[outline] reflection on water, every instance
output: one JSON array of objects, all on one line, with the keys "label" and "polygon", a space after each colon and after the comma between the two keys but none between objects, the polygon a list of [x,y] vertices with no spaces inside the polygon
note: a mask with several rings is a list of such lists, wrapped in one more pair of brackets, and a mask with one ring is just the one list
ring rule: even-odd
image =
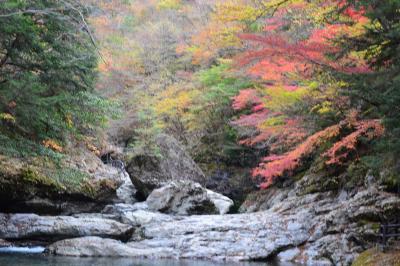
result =
[{"label": "reflection on water", "polygon": [[174,260],[145,260],[130,258],[85,258],[63,257],[48,256],[43,254],[22,254],[12,253],[4,254],[0,254],[0,266],[51,266],[55,265],[60,266],[93,266],[91,265],[100,266],[215,266],[282,266],[294,266],[296,265],[287,263],[253,262],[241,262],[235,263],[229,262],[225,263],[221,262],[203,261],[198,261],[182,260],[178,261]]}]

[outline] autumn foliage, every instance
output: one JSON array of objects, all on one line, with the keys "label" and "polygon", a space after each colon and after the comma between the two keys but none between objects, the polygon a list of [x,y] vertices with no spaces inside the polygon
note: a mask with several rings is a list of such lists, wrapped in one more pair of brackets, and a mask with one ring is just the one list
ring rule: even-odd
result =
[{"label": "autumn foliage", "polygon": [[[277,178],[293,174],[303,165],[307,158],[313,155],[322,144],[339,139],[332,147],[323,153],[327,165],[341,164],[346,160],[352,159],[350,155],[356,153],[360,139],[370,140],[382,136],[384,131],[380,120],[362,120],[349,122],[347,118],[351,113],[348,98],[339,95],[340,88],[347,86],[342,81],[333,79],[329,81],[320,73],[344,73],[348,75],[372,72],[361,53],[351,53],[341,56],[344,45],[336,40],[361,35],[369,21],[364,15],[365,9],[361,8],[357,9],[351,5],[345,5],[344,1],[316,1],[311,3],[307,1],[284,1],[275,9],[275,13],[266,20],[263,34],[245,33],[238,36],[251,47],[237,57],[238,67],[245,67],[248,74],[262,81],[263,85],[258,89],[244,90],[234,97],[232,107],[237,111],[248,110],[232,123],[239,127],[253,128],[254,132],[239,140],[242,145],[254,146],[260,143],[267,143],[271,155],[264,158],[257,168],[253,170],[253,176],[261,177],[265,180],[260,186],[267,189]],[[324,128],[312,134],[312,130],[308,129],[306,121],[314,111],[321,116],[334,117],[336,124]],[[339,15],[333,23],[330,16],[334,11]],[[343,136],[344,129],[349,130],[350,134]],[[335,110],[335,106],[346,110],[342,111]]]},{"label": "autumn foliage", "polygon": [[352,151],[357,151],[357,145],[362,137],[369,141],[375,138],[381,137],[384,133],[384,128],[380,120],[364,120],[356,123],[354,132],[346,136],[339,141],[334,144],[330,149],[323,154],[327,159],[326,164],[331,165],[339,164],[343,164],[349,156]]},{"label": "autumn foliage", "polygon": [[[301,0],[271,0],[265,1],[243,0],[191,1],[153,0],[111,6],[106,2],[101,3],[115,15],[98,15],[91,20],[99,29],[96,34],[103,44],[102,54],[106,60],[99,65],[104,86],[116,83],[122,88],[115,95],[135,95],[135,101],[128,101],[127,109],[138,108],[139,117],[144,119],[146,127],[137,130],[144,140],[150,139],[150,135],[161,130],[172,135],[185,144],[196,159],[203,160],[210,152],[221,156],[223,149],[230,149],[230,155],[223,155],[224,160],[229,161],[233,153],[238,157],[245,157],[244,151],[252,150],[262,162],[252,171],[253,176],[264,180],[260,187],[267,188],[280,178],[288,177],[307,167],[308,163],[317,157],[325,161],[326,168],[346,165],[348,161],[357,161],[362,153],[363,145],[383,136],[385,132],[382,117],[370,111],[366,106],[377,108],[374,99],[365,100],[362,94],[355,97],[351,93],[355,83],[350,77],[373,77],[375,62],[372,58],[388,45],[388,43],[366,50],[354,48],[371,37],[366,32],[375,27],[379,33],[379,21],[371,20],[372,7],[368,1],[324,0],[311,1]],[[382,66],[390,65],[391,61],[382,59]],[[348,40],[358,40],[355,44]]]},{"label": "autumn foliage", "polygon": [[266,180],[261,185],[262,188],[266,188],[273,184],[274,180],[278,177],[282,176],[285,174],[290,174],[301,165],[305,157],[311,154],[323,143],[339,135],[340,131],[340,125],[334,125],[314,134],[308,138],[295,149],[283,155],[271,155],[264,158],[262,163],[253,171],[253,176],[261,176]]},{"label": "autumn foliage", "polygon": [[344,160],[349,159],[350,154],[352,151],[356,151],[360,139],[364,137],[367,140],[372,140],[383,135],[384,129],[380,120],[364,120],[355,122],[355,125],[344,122],[340,124],[331,126],[310,136],[307,139],[294,149],[282,155],[271,155],[264,158],[262,163],[253,171],[253,177],[262,176],[265,180],[261,185],[262,188],[266,188],[273,184],[274,180],[279,177],[292,174],[304,163],[306,159],[316,151],[321,145],[339,137],[344,129],[354,128],[355,131],[342,138],[333,145],[329,150],[321,155],[327,158],[326,165],[339,165],[344,163]]}]

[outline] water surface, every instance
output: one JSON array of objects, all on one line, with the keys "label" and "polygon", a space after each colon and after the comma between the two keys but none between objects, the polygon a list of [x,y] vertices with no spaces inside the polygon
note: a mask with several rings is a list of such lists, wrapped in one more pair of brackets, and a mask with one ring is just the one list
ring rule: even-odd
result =
[{"label": "water surface", "polygon": [[151,260],[128,258],[86,258],[64,257],[50,256],[43,254],[32,254],[10,253],[0,253],[0,266],[55,266],[53,265],[62,266],[140,266],[215,266],[289,266],[296,266],[295,264],[287,263],[263,262],[240,262],[236,263],[230,262],[222,263],[224,262],[203,261],[181,260]]}]

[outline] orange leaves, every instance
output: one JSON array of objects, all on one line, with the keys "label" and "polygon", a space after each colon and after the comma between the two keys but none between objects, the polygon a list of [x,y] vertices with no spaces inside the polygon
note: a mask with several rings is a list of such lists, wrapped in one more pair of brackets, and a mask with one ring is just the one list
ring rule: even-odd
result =
[{"label": "orange leaves", "polygon": [[244,89],[246,90],[241,90],[237,96],[233,97],[233,101],[232,106],[234,110],[240,110],[244,109],[250,105],[254,105],[259,106],[262,102],[259,96],[257,91],[254,89]]},{"label": "orange leaves", "polygon": [[352,151],[356,151],[360,138],[365,137],[368,141],[379,137],[384,134],[384,128],[380,120],[366,120],[357,123],[355,131],[334,144],[330,149],[323,154],[328,160],[326,163],[328,165],[338,164],[342,164],[349,156]]},{"label": "orange leaves", "polygon": [[[242,42],[238,36],[238,34],[248,31],[250,26],[258,20],[266,11],[263,5],[255,1],[241,0],[237,0],[233,1],[216,1],[209,7],[213,10],[207,20],[206,25],[202,25],[199,32],[193,36],[191,41],[192,45],[187,50],[193,57],[193,64],[201,64],[217,57],[220,52],[232,49],[236,49],[242,47]],[[203,20],[200,24],[204,24]]]},{"label": "orange leaves", "polygon": [[94,145],[88,142],[87,141],[86,146],[92,153],[93,153],[97,156],[100,156],[101,154],[100,150]]},{"label": "orange leaves", "polygon": [[[348,18],[344,22],[338,21],[335,23],[329,24],[322,18],[305,19],[312,14],[313,10],[332,10],[341,4],[336,1],[327,1],[329,2],[317,4],[313,3],[289,4],[285,7],[278,10],[273,17],[266,20],[265,31],[263,35],[247,34],[243,34],[239,35],[242,40],[249,42],[252,47],[248,52],[240,56],[238,61],[241,66],[252,64],[249,69],[249,73],[257,76],[271,82],[289,83],[293,80],[287,78],[293,74],[298,75],[309,80],[312,75],[311,69],[317,69],[321,67],[329,68],[346,73],[363,73],[369,71],[366,62],[362,59],[362,55],[353,54],[342,58],[333,56],[340,54],[341,48],[333,40],[343,36],[354,36],[364,31],[365,19],[363,15],[363,10],[359,11],[351,7],[346,7],[345,12],[342,14]],[[353,24],[349,23],[348,19],[352,20]]]},{"label": "orange leaves", "polygon": [[302,160],[306,157],[310,155],[318,148],[320,144],[339,135],[340,131],[340,125],[334,125],[314,134],[306,139],[303,143],[293,150],[281,156],[273,155],[264,158],[262,163],[255,169],[253,171],[253,176],[259,176],[263,177],[265,181],[261,185],[262,188],[266,188],[273,184],[274,180],[279,177],[285,174],[290,174],[302,164]]},{"label": "orange leaves", "polygon": [[261,184],[261,188],[266,188],[273,184],[275,179],[285,175],[293,174],[297,168],[301,167],[306,158],[314,153],[320,145],[337,137],[340,136],[342,130],[350,127],[355,128],[355,131],[349,134],[338,141],[328,150],[321,156],[327,157],[326,165],[338,165],[343,164],[345,160],[349,159],[350,153],[357,150],[357,146],[361,138],[364,138],[369,141],[376,138],[381,137],[384,133],[384,128],[380,120],[363,120],[356,122],[353,126],[352,121],[348,121],[345,123],[341,123],[327,128],[312,135],[294,149],[282,155],[271,155],[264,158],[262,163],[257,168],[253,170],[253,176],[261,176],[266,181]]},{"label": "orange leaves", "polygon": [[63,152],[63,149],[55,140],[51,139],[47,139],[42,142],[43,146],[57,152]]}]

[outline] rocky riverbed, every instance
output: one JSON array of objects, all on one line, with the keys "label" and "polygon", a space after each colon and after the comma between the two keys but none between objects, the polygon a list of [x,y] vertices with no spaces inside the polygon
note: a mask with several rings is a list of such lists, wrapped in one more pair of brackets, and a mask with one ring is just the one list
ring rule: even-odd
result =
[{"label": "rocky riverbed", "polygon": [[[274,198],[281,199],[265,210],[238,214],[178,215],[169,212],[167,208],[161,208],[166,214],[148,207],[158,194],[162,198],[165,194],[155,193],[149,202],[130,204],[123,203],[106,206],[101,213],[88,213],[72,216],[56,216],[52,217],[29,214],[1,214],[0,219],[0,238],[10,241],[33,240],[41,241],[47,245],[47,253],[64,256],[102,257],[122,257],[188,259],[202,259],[220,261],[267,260],[276,259],[314,265],[350,265],[358,253],[373,245],[376,234],[374,226],[379,216],[398,212],[400,208],[400,199],[389,193],[381,192],[375,187],[363,189],[352,195],[343,192],[338,194],[326,193],[316,193],[300,196],[296,194],[296,189],[275,194],[269,200],[273,202]],[[180,190],[175,188],[188,184],[177,183],[171,197],[177,199],[170,201],[177,211],[180,207],[184,210],[188,210],[188,204],[199,205],[203,203],[193,191],[187,191],[187,197],[183,197]],[[247,206],[241,210],[252,210],[247,201]],[[162,189],[169,189],[170,185]],[[194,195],[194,200],[189,200]]]},{"label": "rocky riverbed", "polygon": [[[232,213],[234,203],[228,197],[206,188],[196,180],[205,176],[183,149],[176,149],[177,141],[164,141],[161,158],[137,156],[130,161],[127,168],[130,173],[102,164],[99,158],[93,156],[86,160],[86,165],[82,169],[92,166],[95,186],[89,186],[87,191],[70,193],[60,186],[50,182],[37,173],[24,170],[23,166],[8,164],[14,170],[13,175],[5,168],[0,169],[5,180],[16,182],[30,178],[23,193],[14,193],[0,217],[0,247],[8,251],[12,247],[43,246],[47,254],[72,257],[101,257],[147,259],[202,260],[218,262],[229,261],[277,261],[309,265],[350,265],[359,254],[375,245],[379,240],[379,223],[400,216],[400,198],[396,194],[385,192],[371,176],[365,176],[365,184],[351,189],[338,188],[330,189],[323,186],[326,177],[322,175],[307,174],[297,181],[281,188],[276,187],[250,194],[239,209],[239,213]],[[98,180],[97,169],[101,169],[102,179]],[[3,184],[3,197],[8,190]],[[32,205],[32,201],[39,200],[40,204]],[[19,214],[17,206],[24,206]]]}]

